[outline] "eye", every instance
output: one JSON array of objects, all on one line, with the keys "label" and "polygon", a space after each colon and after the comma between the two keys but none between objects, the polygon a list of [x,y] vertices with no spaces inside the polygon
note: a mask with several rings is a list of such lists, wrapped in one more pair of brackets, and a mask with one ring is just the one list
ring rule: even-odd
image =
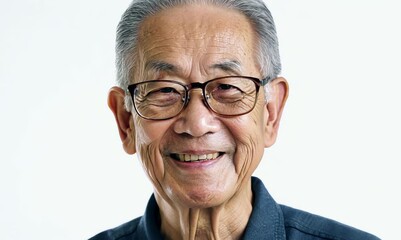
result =
[{"label": "eye", "polygon": [[243,91],[239,88],[238,87],[231,84],[228,84],[222,83],[215,86],[214,87],[211,92],[210,92],[213,99],[221,103],[231,103],[236,101],[240,101],[243,97]]},{"label": "eye", "polygon": [[161,88],[161,89],[157,91],[160,91],[162,93],[170,93],[177,92],[174,88],[168,87],[164,87],[166,88]]},{"label": "eye", "polygon": [[232,88],[236,88],[237,87],[227,84],[220,84],[218,87],[219,90],[227,90],[231,89],[236,90]]},{"label": "eye", "polygon": [[141,102],[141,104],[145,104],[149,108],[150,106],[157,107],[164,107],[171,106],[181,101],[182,97],[180,91],[174,86],[156,86],[161,84],[160,83],[156,84],[147,84],[144,88],[145,92],[142,95],[142,97],[137,96],[138,104]]},{"label": "eye", "polygon": [[164,88],[155,89],[151,91],[146,94],[146,98],[150,101],[156,100],[159,101],[173,101],[180,97],[180,94],[175,88],[171,87],[162,87]]},{"label": "eye", "polygon": [[234,85],[230,84],[218,84],[213,91],[214,93],[221,94],[238,94],[242,93],[242,90],[238,87]]}]

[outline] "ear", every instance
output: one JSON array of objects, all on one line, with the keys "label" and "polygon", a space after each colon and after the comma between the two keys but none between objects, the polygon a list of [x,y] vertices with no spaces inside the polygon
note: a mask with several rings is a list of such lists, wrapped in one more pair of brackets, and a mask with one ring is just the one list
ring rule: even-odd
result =
[{"label": "ear", "polygon": [[266,105],[267,111],[267,115],[266,119],[267,121],[265,129],[265,147],[270,147],[276,142],[281,117],[289,92],[289,88],[288,83],[285,78],[280,77],[270,82],[270,87],[271,91],[270,92],[271,96],[268,103]]},{"label": "ear", "polygon": [[119,132],[120,137],[123,145],[124,150],[129,154],[133,154],[136,152],[135,143],[135,132],[133,119],[131,113],[126,110],[125,105],[125,91],[118,87],[112,87],[109,92],[108,99],[108,105],[115,117],[117,124]]}]

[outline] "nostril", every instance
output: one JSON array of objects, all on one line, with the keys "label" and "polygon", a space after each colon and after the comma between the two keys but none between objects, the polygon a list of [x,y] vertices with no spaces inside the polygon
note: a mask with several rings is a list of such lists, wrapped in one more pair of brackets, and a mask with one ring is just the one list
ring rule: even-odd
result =
[{"label": "nostril", "polygon": [[208,106],[205,100],[201,100],[196,97],[191,99],[196,101],[189,102],[185,109],[179,115],[174,123],[173,128],[174,132],[183,136],[188,137],[200,137],[206,134],[215,132],[219,130],[219,122],[213,112]]}]

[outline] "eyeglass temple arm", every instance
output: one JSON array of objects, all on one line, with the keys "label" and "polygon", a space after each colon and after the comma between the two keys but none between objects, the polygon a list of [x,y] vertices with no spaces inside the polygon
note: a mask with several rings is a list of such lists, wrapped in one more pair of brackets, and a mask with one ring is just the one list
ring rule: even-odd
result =
[{"label": "eyeglass temple arm", "polygon": [[267,77],[265,78],[261,80],[260,79],[260,83],[263,87],[264,86],[272,79],[269,77]]}]

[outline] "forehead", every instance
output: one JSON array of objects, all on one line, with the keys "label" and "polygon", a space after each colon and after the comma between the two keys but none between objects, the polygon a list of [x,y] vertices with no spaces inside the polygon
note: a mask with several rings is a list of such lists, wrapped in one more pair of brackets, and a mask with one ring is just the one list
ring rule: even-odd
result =
[{"label": "forehead", "polygon": [[148,18],[142,23],[139,34],[138,47],[141,56],[147,61],[157,60],[161,59],[170,62],[177,62],[178,66],[180,61],[195,61],[212,62],[221,59],[227,59],[242,63],[251,61],[254,57],[256,37],[252,26],[248,19],[241,13],[235,10],[209,5],[185,5],[164,10]]}]

